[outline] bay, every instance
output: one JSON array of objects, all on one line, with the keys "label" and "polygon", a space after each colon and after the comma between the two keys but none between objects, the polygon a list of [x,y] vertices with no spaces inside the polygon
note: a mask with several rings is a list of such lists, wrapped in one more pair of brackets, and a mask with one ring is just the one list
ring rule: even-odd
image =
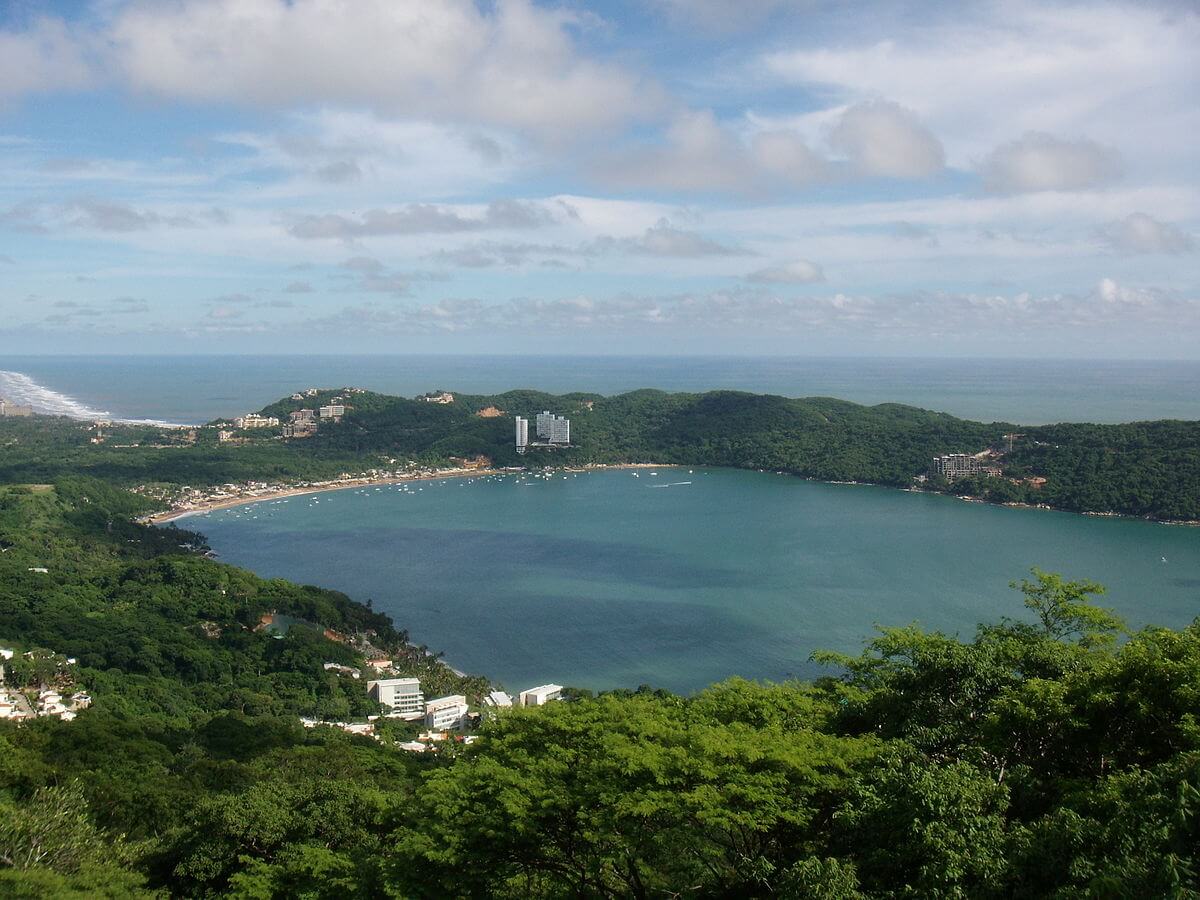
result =
[{"label": "bay", "polygon": [[819,484],[769,473],[665,468],[633,474],[631,470],[446,480],[315,494],[208,513],[179,523],[204,532],[222,559],[259,573],[339,589],[389,615],[418,642],[443,651],[455,668],[487,675],[512,691],[549,681],[596,689],[650,684],[688,693],[731,675],[778,680],[820,673],[808,656],[819,647],[857,653],[876,625],[916,624],[969,637],[977,623],[1025,615],[1019,595],[1007,586],[1034,566],[1104,583],[1110,592],[1102,599],[1137,627],[1151,623],[1179,628],[1200,614],[1200,530],[1029,509],[1004,508],[869,486]]}]

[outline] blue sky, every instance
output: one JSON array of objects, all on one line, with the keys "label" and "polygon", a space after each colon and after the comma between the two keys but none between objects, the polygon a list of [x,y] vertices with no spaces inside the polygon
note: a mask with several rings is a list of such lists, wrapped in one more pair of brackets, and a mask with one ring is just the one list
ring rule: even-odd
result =
[{"label": "blue sky", "polygon": [[8,0],[0,14],[0,344],[25,352],[541,352],[1200,357],[1200,16],[1193,4],[872,3],[694,0],[617,0],[599,4],[450,0],[104,0],[51,3]]}]

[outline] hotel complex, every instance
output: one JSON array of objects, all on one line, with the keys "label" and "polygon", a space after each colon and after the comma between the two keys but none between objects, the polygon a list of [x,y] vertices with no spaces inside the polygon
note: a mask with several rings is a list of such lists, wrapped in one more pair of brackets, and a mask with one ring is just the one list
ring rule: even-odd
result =
[{"label": "hotel complex", "polygon": [[934,457],[931,468],[933,474],[944,478],[950,481],[976,474],[982,474],[999,477],[1002,473],[1002,468],[995,463],[991,455],[985,452],[977,455],[958,453]]},{"label": "hotel complex", "polygon": [[570,442],[570,420],[563,416],[559,416],[544,410],[536,416],[535,429],[536,441],[531,444],[529,440],[529,420],[518,415],[515,419],[515,444],[517,451],[523,453],[529,446],[540,447],[568,446]]},{"label": "hotel complex", "polygon": [[389,709],[388,715],[408,720],[421,719],[425,714],[425,704],[419,678],[393,678],[369,681],[367,685],[368,694]]}]

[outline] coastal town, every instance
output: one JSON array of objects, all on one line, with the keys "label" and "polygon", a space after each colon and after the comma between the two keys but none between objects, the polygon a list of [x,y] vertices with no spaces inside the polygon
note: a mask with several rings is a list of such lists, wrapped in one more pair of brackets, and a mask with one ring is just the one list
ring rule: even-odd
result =
[{"label": "coastal town", "polygon": [[[425,729],[392,743],[399,749],[416,753],[435,751],[444,743],[470,744],[478,737],[473,733],[487,716],[493,716],[514,708],[531,708],[562,699],[564,687],[556,684],[545,684],[522,691],[515,697],[499,689],[491,690],[484,699],[482,709],[473,712],[465,694],[457,694],[425,699],[420,678],[400,676],[390,659],[376,658],[365,661],[376,677],[365,682],[366,693],[380,705],[383,711],[362,721],[326,721],[302,716],[300,721],[305,728],[330,727],[352,734],[384,740],[383,722],[396,721]],[[327,661],[323,668],[328,672],[358,680],[364,679],[362,670]]]},{"label": "coastal town", "polygon": [[[378,704],[379,713],[355,721],[330,721],[300,716],[300,724],[307,728],[328,727],[382,741],[388,739],[383,723],[400,723],[404,726],[391,741],[400,750],[419,753],[435,751],[442,745],[471,744],[476,738],[475,732],[486,716],[495,716],[509,709],[538,707],[563,698],[564,687],[557,684],[544,684],[521,691],[514,696],[494,687],[483,696],[481,706],[475,710],[465,694],[454,694],[425,699],[421,678],[403,674],[404,663],[373,652],[371,645],[360,637],[357,645],[365,651],[366,678],[363,669],[327,661],[322,666],[327,675],[360,682],[365,695]],[[92,704],[92,698],[77,682],[77,661],[45,649],[33,649],[20,653],[11,647],[0,647],[0,719],[20,724],[46,716],[69,723]],[[277,614],[265,614],[256,630],[282,639],[287,630],[274,627]],[[351,643],[351,637],[325,629],[325,638],[338,643]]]}]

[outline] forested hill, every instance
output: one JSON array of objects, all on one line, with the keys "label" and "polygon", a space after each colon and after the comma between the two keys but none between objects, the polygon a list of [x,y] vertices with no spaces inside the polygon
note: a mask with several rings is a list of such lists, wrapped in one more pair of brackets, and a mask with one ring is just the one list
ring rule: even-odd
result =
[{"label": "forested hill", "polygon": [[[348,396],[349,410],[340,426],[323,428],[309,442],[314,450],[378,451],[415,456],[430,453],[463,456],[484,454],[500,465],[639,462],[704,464],[787,471],[822,479],[908,484],[916,473],[925,471],[933,454],[983,447],[998,441],[1011,426],[979,424],[942,414],[894,404],[869,407],[829,398],[794,399],[729,391],[694,394],[641,390],[609,397],[590,394],[553,395],[532,391],[513,391],[494,396],[457,395],[454,403],[440,404],[370,393]],[[544,409],[571,418],[572,448],[518,455],[514,447],[513,416],[531,417]],[[280,401],[262,411],[285,420],[290,412],[339,395],[324,393],[316,399]],[[504,415],[480,418],[478,412],[491,408]]]},{"label": "forested hill", "polygon": [[[532,391],[514,391],[496,396],[457,395],[451,405],[367,393],[350,397],[351,408],[341,425],[321,429],[308,446],[313,454],[377,452],[416,457],[485,455],[500,465],[647,462],[726,466],[788,472],[817,479],[907,486],[928,470],[935,455],[996,450],[1003,478],[976,478],[950,485],[934,481],[929,487],[977,495],[991,500],[1038,503],[1072,511],[1122,514],[1172,520],[1200,520],[1200,421],[1162,421],[1112,425],[1074,424],[1028,427],[1005,423],[984,424],[899,404],[865,406],[830,398],[795,399],[730,391],[693,394],[641,390],[609,397],[596,394],[551,395]],[[532,416],[543,409],[571,418],[571,449],[515,454],[512,416]],[[264,412],[284,418],[294,410],[342,395],[324,391],[316,400],[276,402]],[[480,410],[503,411],[503,416],[480,418]],[[1008,435],[1015,435],[1009,452]]]},{"label": "forested hill", "polygon": [[[324,421],[310,438],[284,440],[279,427],[235,430],[233,442],[218,443],[218,431],[233,428],[229,421],[198,429],[191,440],[152,426],[110,426],[102,443],[90,443],[91,431],[75,422],[44,418],[0,419],[0,481],[44,482],[79,471],[127,486],[156,482],[199,487],[229,482],[333,477],[343,472],[407,464],[444,465],[454,458],[485,456],[499,467],[644,462],[726,466],[787,472],[816,479],[907,486],[928,471],[934,455],[996,451],[990,463],[1001,470],[1000,477],[976,477],[948,484],[934,479],[924,486],[1002,501],[1036,503],[1079,512],[1116,513],[1170,520],[1200,520],[1200,422],[1166,421],[1111,425],[1067,424],[1027,427],[1004,423],[984,424],[898,404],[865,406],[828,398],[795,399],[728,391],[691,394],[641,390],[609,397],[593,394],[552,395],[531,391],[513,391],[494,396],[456,395],[452,404],[341,389],[275,402],[261,411],[286,422],[290,413],[338,402],[347,406],[341,422]],[[543,409],[571,418],[572,447],[515,452],[513,416],[533,417]]]},{"label": "forested hill", "polygon": [[[5,686],[37,698],[39,684],[89,692],[93,702],[71,721],[44,715],[20,724],[0,719],[0,896],[19,898],[236,897],[240,898],[515,897],[763,897],[836,898],[1192,897],[1200,890],[1200,626],[1125,634],[1121,622],[1093,602],[1099,587],[1037,572],[1013,597],[1021,621],[999,619],[966,640],[907,627],[885,631],[856,658],[831,657],[833,676],[813,684],[757,684],[734,679],[687,698],[645,688],[496,713],[471,745],[410,754],[385,724],[376,740],[327,727],[303,728],[298,716],[342,717],[374,712],[361,680],[324,669],[324,662],[361,667],[360,651],[324,633],[368,634],[391,652],[403,636],[383,617],[336,593],[266,580],[197,555],[197,534],[134,525],[142,500],[99,481],[75,478],[45,485],[0,487],[0,647],[14,648]],[[276,640],[253,626],[271,609],[312,622]],[[427,669],[428,690],[478,692],[469,682],[438,684]]]}]

